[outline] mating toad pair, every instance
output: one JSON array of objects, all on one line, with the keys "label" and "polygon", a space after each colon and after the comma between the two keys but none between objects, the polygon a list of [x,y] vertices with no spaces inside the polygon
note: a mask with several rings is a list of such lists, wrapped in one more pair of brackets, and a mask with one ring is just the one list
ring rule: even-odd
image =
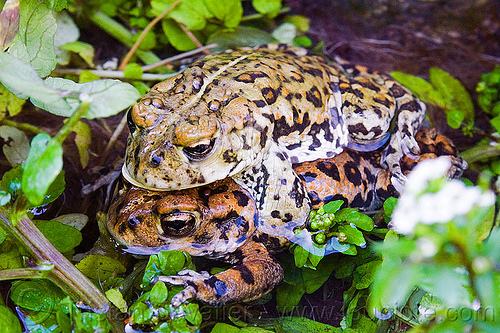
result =
[{"label": "mating toad pair", "polygon": [[214,305],[255,299],[270,291],[282,279],[283,270],[268,253],[283,249],[293,238],[293,229],[305,227],[311,209],[333,199],[343,198],[349,205],[371,210],[391,195],[397,195],[404,183],[405,175],[419,159],[449,155],[454,163],[449,176],[459,175],[465,166],[448,139],[429,129],[423,129],[418,140],[416,135],[425,116],[425,105],[390,77],[348,64],[330,63],[319,57],[307,55],[305,50],[282,45],[272,45],[254,49],[244,49],[208,56],[194,63],[180,74],[154,86],[129,113],[130,133],[123,171],[124,178],[130,183],[115,193],[109,212],[108,226],[113,235],[132,252],[146,254],[173,249],[184,250],[194,255],[218,258],[237,265],[217,275],[187,271],[177,276],[159,278],[169,283],[182,284],[187,287],[172,300],[174,307],[192,297]]}]

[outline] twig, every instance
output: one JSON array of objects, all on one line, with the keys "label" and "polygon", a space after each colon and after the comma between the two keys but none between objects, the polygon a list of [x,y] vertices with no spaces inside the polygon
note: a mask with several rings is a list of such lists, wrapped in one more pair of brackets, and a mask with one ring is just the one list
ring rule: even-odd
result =
[{"label": "twig", "polygon": [[186,52],[170,57],[153,64],[149,65],[142,66],[142,70],[144,71],[148,71],[155,68],[159,67],[174,61],[189,57],[190,56],[197,54],[206,50],[211,49],[217,47],[217,44],[210,44],[205,46]]},{"label": "twig", "polygon": [[[90,72],[100,77],[112,78],[116,78],[121,79],[125,78],[124,72],[120,71],[102,70],[87,70]],[[178,74],[178,72],[174,73],[164,74],[157,74],[145,73],[141,75],[141,80],[146,81],[162,81],[167,79]],[[66,74],[75,75],[80,75],[83,69],[55,69],[52,73],[56,75],[68,75]]]},{"label": "twig", "polygon": [[[266,16],[264,15],[266,14],[256,13],[255,14],[251,14],[249,15],[243,16],[240,22],[245,22],[260,19]],[[278,15],[280,15],[286,13],[290,11],[290,8],[288,7],[284,7],[279,10]]]},{"label": "twig", "polygon": [[[178,23],[181,28],[186,34],[196,45],[199,48],[203,47],[203,44],[196,38],[192,32],[188,30],[186,26],[184,24]],[[202,51],[206,54],[210,54],[211,53],[207,50]]]},{"label": "twig", "polygon": [[0,124],[9,126],[17,128],[24,131],[33,133],[35,134],[46,133],[46,132],[37,127],[30,124],[25,123],[21,123],[8,119],[1,119]]},{"label": "twig", "polygon": [[[134,43],[133,34],[129,30],[119,23],[100,11],[95,11],[90,14],[89,17],[90,20],[112,36],[128,47],[132,47]],[[153,52],[149,51],[137,50],[136,54],[145,64],[149,64],[154,63],[160,61],[160,60]]]},{"label": "twig", "polygon": [[120,71],[123,71],[128,63],[133,54],[136,52],[140,44],[145,37],[146,35],[152,28],[155,25],[179,4],[181,0],[177,0],[169,6],[166,10],[152,20],[142,32],[141,34],[130,50],[126,55],[123,60],[119,68]]},{"label": "twig", "polygon": [[130,111],[126,111],[120,122],[116,128],[108,142],[108,143],[103,154],[103,156],[107,156],[107,155],[112,146],[113,147],[117,139],[125,127],[127,123],[127,112],[131,112]]},{"label": "twig", "polygon": [[102,292],[91,282],[55,248],[39,230],[35,226],[31,220],[25,216],[21,217],[14,226],[4,213],[0,210],[0,226],[20,242],[37,263],[49,263],[53,265],[53,269],[49,271],[49,278],[69,294],[78,297],[86,304],[91,307],[93,311],[99,313],[108,311],[109,307],[108,301]]}]

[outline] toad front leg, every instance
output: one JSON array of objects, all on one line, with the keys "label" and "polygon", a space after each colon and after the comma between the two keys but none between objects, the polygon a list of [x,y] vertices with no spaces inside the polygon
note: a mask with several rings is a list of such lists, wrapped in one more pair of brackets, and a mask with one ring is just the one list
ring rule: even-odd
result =
[{"label": "toad front leg", "polygon": [[179,285],[183,285],[185,289],[173,297],[171,305],[177,307],[187,300],[193,298],[213,306],[221,306],[233,302],[244,302],[254,300],[259,298],[271,291],[283,278],[283,270],[277,261],[270,256],[264,245],[250,241],[243,246],[228,256],[228,261],[240,264],[223,272],[211,275],[206,272],[202,273],[198,273],[190,270],[179,272],[180,276],[160,276],[153,282],[162,281],[170,284]]}]

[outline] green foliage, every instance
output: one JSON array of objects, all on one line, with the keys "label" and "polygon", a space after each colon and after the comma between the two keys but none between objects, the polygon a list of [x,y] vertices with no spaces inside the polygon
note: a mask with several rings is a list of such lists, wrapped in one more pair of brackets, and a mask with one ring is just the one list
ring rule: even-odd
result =
[{"label": "green foliage", "polygon": [[56,248],[56,249],[62,253],[66,253],[69,252],[79,245],[82,240],[82,235],[80,231],[72,227],[57,221],[38,221],[36,224],[37,227],[47,238]]},{"label": "green foliage", "polygon": [[99,254],[94,255],[90,255],[81,260],[76,266],[79,270],[83,272],[86,276],[95,281],[102,281],[108,279],[112,274],[117,273],[125,273],[125,267],[118,260]]},{"label": "green foliage", "polygon": [[471,98],[469,94],[460,82],[448,73],[436,67],[432,67],[429,71],[429,75],[430,83],[420,78],[407,74],[399,72],[392,72],[391,75],[397,80],[413,92],[418,98],[427,103],[433,104],[438,106],[446,112],[447,120],[449,126],[456,129],[461,127],[464,120],[468,126],[464,129],[470,130],[474,121],[474,106]]},{"label": "green foliage", "polygon": [[62,158],[63,150],[59,142],[52,138],[47,134],[39,134],[33,138],[30,150],[23,166],[23,174],[21,183],[22,189],[27,198],[33,206],[40,205],[43,201],[46,193],[53,182],[61,172],[63,163]]},{"label": "green foliage", "polygon": [[9,50],[11,54],[25,63],[29,63],[39,76],[44,77],[50,74],[56,65],[56,56],[54,46],[54,37],[56,30],[56,21],[52,11],[46,2],[40,2],[35,0],[20,1],[20,9],[19,30],[23,32],[16,35]]},{"label": "green foliage", "polygon": [[188,254],[178,251],[162,251],[155,255],[151,255],[148,261],[142,280],[141,288],[145,291],[130,307],[131,319],[131,324],[135,324],[162,332],[169,332],[173,331],[186,332],[196,332],[201,324],[202,319],[198,304],[188,302],[183,304],[178,308],[172,308],[170,304],[172,297],[182,290],[182,287],[166,285],[161,281],[157,282],[151,287],[151,283],[157,277],[161,275],[176,275],[178,271],[185,269],[195,269]]},{"label": "green foliage", "polygon": [[19,321],[9,308],[3,305],[0,305],[0,322],[2,322],[2,325],[0,327],[0,333],[21,333],[22,331]]},{"label": "green foliage", "polygon": [[494,129],[498,132],[500,132],[500,66],[496,66],[494,70],[481,76],[481,81],[477,84],[476,91],[479,93],[477,101],[482,110],[492,117],[491,122]]}]

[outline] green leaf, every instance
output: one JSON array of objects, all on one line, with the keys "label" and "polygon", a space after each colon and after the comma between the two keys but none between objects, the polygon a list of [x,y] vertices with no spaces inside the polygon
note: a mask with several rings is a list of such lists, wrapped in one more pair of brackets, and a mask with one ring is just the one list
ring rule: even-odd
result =
[{"label": "green leaf", "polygon": [[127,312],[127,304],[123,297],[122,293],[117,289],[119,288],[113,288],[105,292],[107,299],[111,302],[123,313]]},{"label": "green leaf", "polygon": [[431,83],[445,99],[448,110],[458,110],[463,114],[463,118],[469,123],[473,123],[474,117],[474,106],[471,98],[465,87],[460,82],[445,71],[436,67],[432,67],[429,71],[429,78]]},{"label": "green leaf", "polygon": [[298,245],[294,247],[294,258],[296,267],[303,267],[306,263],[309,256],[309,252],[300,246]]},{"label": "green leaf", "polygon": [[426,279],[421,283],[419,283],[419,287],[439,298],[445,304],[450,307],[454,307],[467,306],[470,302],[470,295],[468,290],[470,287],[469,280],[466,272],[460,272],[454,264],[434,264],[432,265],[424,266],[423,273]]},{"label": "green leaf", "polygon": [[357,267],[354,273],[354,280],[356,289],[364,289],[369,287],[373,280],[373,275],[376,270],[381,264],[381,260],[375,260],[362,265]]},{"label": "green leaf", "polygon": [[147,290],[150,289],[150,284],[153,279],[158,276],[162,274],[158,257],[157,255],[151,255],[149,258],[143,277],[142,282],[142,288]]},{"label": "green leaf", "polygon": [[158,256],[160,268],[164,275],[174,275],[178,272],[183,269],[186,263],[186,257],[184,253],[180,251],[160,251],[157,256]]},{"label": "green leaf", "polygon": [[22,163],[26,160],[30,147],[28,138],[25,133],[16,128],[9,126],[3,125],[5,126],[0,126],[0,138],[4,139],[4,144],[2,147],[3,152],[6,158],[13,168],[14,167]]},{"label": "green leaf", "polygon": [[241,328],[239,332],[242,333],[273,333],[274,331],[267,330],[259,327],[252,327],[249,326]]},{"label": "green leaf", "polygon": [[239,328],[228,324],[222,323],[218,323],[212,328],[211,333],[238,333],[240,329]]},{"label": "green leaf", "polygon": [[62,159],[63,150],[59,142],[53,139],[47,133],[43,133],[37,135],[33,138],[28,156],[23,166],[22,189],[30,203],[36,206],[42,203],[49,187],[56,178],[62,169],[63,162]]},{"label": "green leaf", "polygon": [[269,18],[273,18],[277,16],[280,10],[282,5],[281,0],[252,0],[252,4],[256,11],[262,14],[266,14]]},{"label": "green leaf", "polygon": [[14,116],[18,114],[22,110],[22,106],[25,104],[25,100],[17,98],[14,94],[7,90],[5,86],[0,84],[0,120],[5,118],[7,115],[7,111],[10,116]]},{"label": "green leaf", "polygon": [[92,133],[90,128],[88,124],[84,123],[85,122],[78,121],[72,129],[73,132],[75,132],[75,143],[79,152],[80,160],[83,169],[85,169],[88,164],[89,160],[89,148],[91,143],[92,137]]},{"label": "green leaf", "polygon": [[344,317],[347,327],[352,327],[353,323],[353,316],[355,312],[358,302],[362,294],[361,292],[357,292],[355,296],[352,298],[348,304],[345,317]]},{"label": "green leaf", "polygon": [[140,80],[142,76],[143,72],[142,68],[139,64],[135,63],[128,63],[124,70],[124,74],[125,78],[132,79],[136,79]]},{"label": "green leaf", "polygon": [[37,221],[36,225],[38,228],[47,238],[54,246],[56,249],[62,253],[66,253],[69,252],[81,243],[82,239],[82,235],[81,232],[74,228],[63,224],[57,221]]},{"label": "green leaf", "polygon": [[0,254],[0,268],[1,270],[5,269],[9,269],[22,268],[23,266],[22,256],[21,255],[16,247],[12,247],[9,251],[5,251],[5,249],[1,249],[3,250]]},{"label": "green leaf", "polygon": [[265,31],[252,27],[242,27],[244,26],[233,29],[222,29],[209,36],[207,40],[207,44],[211,44],[216,43],[218,46],[212,50],[215,52],[230,48],[241,46],[255,46],[272,42],[273,40],[272,35]]},{"label": "green leaf", "polygon": [[384,214],[384,218],[386,223],[389,223],[390,220],[395,207],[397,203],[398,199],[393,197],[389,197],[389,198],[385,200],[383,206]]},{"label": "green leaf", "polygon": [[[174,8],[167,16],[169,18],[177,22],[185,25],[187,29],[191,31],[196,30],[200,30],[204,28],[206,24],[206,19],[213,17],[207,9],[203,0],[191,0],[189,1],[183,1]],[[151,0],[152,12],[154,15],[158,15],[165,11],[174,1],[172,0]]]},{"label": "green leaf", "polygon": [[464,119],[464,113],[457,109],[455,109],[451,111],[446,113],[446,119],[448,124],[451,128],[456,129],[460,128],[461,124]]},{"label": "green leaf", "polygon": [[306,332],[315,333],[325,333],[329,332],[334,333],[340,333],[343,331],[339,328],[333,327],[333,326],[317,322],[307,318],[303,317],[282,317],[280,319],[284,332],[291,333],[302,333]]},{"label": "green leaf", "polygon": [[19,333],[23,332],[19,321],[16,315],[13,314],[11,310],[7,307],[3,305],[0,305],[0,321],[3,325],[0,325],[0,333]]},{"label": "green leaf", "polygon": [[55,35],[54,43],[57,61],[58,64],[63,65],[68,65],[70,61],[70,53],[66,50],[60,47],[68,43],[76,42],[80,35],[79,29],[69,14],[65,11],[56,14],[56,19],[57,27]]},{"label": "green leaf", "polygon": [[191,332],[191,331],[187,323],[186,319],[179,317],[177,317],[173,319],[171,324],[174,332],[178,332],[182,333],[186,332],[187,333]]},{"label": "green leaf", "polygon": [[332,273],[334,268],[334,264],[333,263],[337,260],[332,256],[327,256],[319,263],[316,270],[306,268],[302,269],[302,274],[305,285],[305,291],[310,294],[314,292],[322,286],[328,279]]},{"label": "green leaf", "polygon": [[91,71],[89,70],[82,70],[79,76],[78,83],[84,83],[99,80],[99,76],[98,76]]},{"label": "green leaf", "polygon": [[49,77],[43,82],[53,89],[60,91],[72,92],[72,94],[65,98],[65,99],[70,106],[70,110],[58,110],[51,107],[44,108],[43,105],[36,105],[54,114],[68,117],[80,106],[81,102],[79,96],[81,94],[87,94],[91,101],[89,108],[84,117],[89,119],[107,117],[114,115],[133,104],[140,96],[137,90],[131,85],[118,80],[106,79],[79,84],[72,81],[60,78],[55,78]]},{"label": "green leaf", "polygon": [[89,67],[95,67],[93,60],[94,58],[94,50],[93,46],[87,43],[78,41],[73,41],[75,42],[70,42],[65,44],[60,47],[61,50],[69,51],[78,54],[86,63]]},{"label": "green leaf", "polygon": [[243,8],[240,0],[220,0],[216,1],[210,0],[203,0],[205,6],[211,14],[224,23],[224,26],[230,28],[236,28],[239,24],[241,20],[243,13]]},{"label": "green leaf", "polygon": [[71,227],[81,231],[85,226],[87,223],[89,219],[86,215],[78,213],[72,213],[70,214],[60,215],[55,218],[56,221],[63,223],[63,224]]},{"label": "green leaf", "polygon": [[153,287],[150,292],[150,300],[152,304],[155,308],[157,308],[161,307],[168,297],[168,290],[164,282],[160,281],[158,281]]},{"label": "green leaf", "polygon": [[298,286],[287,283],[281,283],[276,289],[276,299],[278,311],[282,313],[288,313],[294,310],[299,303],[302,297],[305,292],[305,289],[302,285]]},{"label": "green leaf", "polygon": [[370,299],[373,304],[370,305],[373,307],[377,307],[380,309],[386,307],[397,307],[405,303],[412,290],[414,289],[421,280],[422,275],[418,267],[404,264],[395,260],[385,259],[382,264],[377,270],[374,275],[373,282],[370,289],[372,293]]},{"label": "green leaf", "polygon": [[67,79],[49,77],[45,80],[40,79],[32,67],[20,60],[5,53],[0,53],[0,81],[12,92],[18,97],[24,99],[29,97],[34,105],[57,115],[69,117],[81,104],[80,95],[85,94],[86,100],[90,99],[91,103],[85,117],[90,118],[107,117],[118,113],[135,102],[140,96],[136,89],[131,85],[117,80],[100,80],[79,84]]},{"label": "green leaf", "polygon": [[312,42],[311,39],[305,36],[298,36],[300,37],[296,37],[293,41],[293,45],[306,48],[310,48],[312,46]]},{"label": "green leaf", "polygon": [[24,0],[20,2],[20,9],[19,32],[15,37],[9,51],[14,56],[30,64],[35,69],[39,76],[44,77],[50,74],[56,65],[56,56],[54,46],[54,38],[56,31],[56,22],[51,9],[47,6],[47,2],[40,2],[36,0]]},{"label": "green leaf", "polygon": [[56,309],[60,302],[65,296],[63,291],[49,280],[39,279],[40,280],[22,281],[17,281],[13,282],[10,295],[11,300],[19,306],[25,309],[38,312],[50,313]]},{"label": "green leaf", "polygon": [[124,266],[118,260],[102,255],[89,255],[80,261],[76,266],[81,272],[91,279],[95,281],[103,281],[110,277],[115,271],[118,273],[124,273],[126,270]]},{"label": "green leaf", "polygon": [[185,309],[186,314],[184,317],[187,321],[193,325],[197,326],[201,325],[202,321],[202,316],[199,310],[199,305],[194,303],[188,303]]},{"label": "green leaf", "polygon": [[356,228],[351,226],[352,225],[344,225],[338,227],[338,231],[346,235],[347,237],[347,241],[349,244],[353,244],[358,246],[363,247],[367,244],[365,240],[362,232]]},{"label": "green leaf", "polygon": [[0,80],[5,87],[19,98],[24,99],[30,97],[32,102],[37,106],[42,102],[49,104],[53,104],[53,108],[70,109],[70,107],[62,97],[62,93],[54,90],[49,87],[45,86],[43,81],[38,75],[36,71],[27,63],[7,53],[0,52]]},{"label": "green leaf", "polygon": [[497,116],[490,120],[491,124],[494,128],[496,132],[500,133],[500,115]]},{"label": "green leaf", "polygon": [[21,188],[22,170],[22,166],[20,165],[11,169],[5,173],[4,174],[1,181],[0,182],[0,189],[4,191],[13,195],[16,195],[17,193]]},{"label": "green leaf", "polygon": [[370,231],[373,230],[374,223],[372,219],[373,218],[371,218],[365,214],[355,211],[357,212],[351,212],[353,213],[347,215],[346,220],[346,222],[354,224],[357,227],[361,229],[366,231]]},{"label": "green leaf", "polygon": [[336,201],[331,201],[324,205],[323,208],[324,212],[329,214],[333,214],[335,213],[340,209],[344,202],[341,200],[334,200]]},{"label": "green leaf", "polygon": [[0,23],[1,21],[0,30],[0,46],[1,50],[6,50],[11,44],[13,40],[17,34],[19,29],[19,0],[14,1],[6,1],[0,14]]},{"label": "green leaf", "polygon": [[65,182],[65,173],[63,169],[56,177],[55,179],[49,187],[44,196],[43,200],[40,205],[45,205],[53,201],[59,197],[61,195],[65,188],[66,183]]},{"label": "green leaf", "polygon": [[395,71],[391,72],[391,76],[407,88],[420,99],[425,102],[436,105],[444,109],[448,108],[447,107],[446,97],[444,96],[430,83],[421,78],[408,74],[400,72]]},{"label": "green leaf", "polygon": [[304,33],[308,31],[310,27],[310,19],[304,16],[300,15],[288,15],[284,18],[283,22],[291,23],[296,26],[297,30],[301,32],[302,33]]},{"label": "green leaf", "polygon": [[175,21],[171,19],[163,19],[162,22],[162,28],[170,44],[178,50],[181,51],[187,51],[197,48],[196,44],[192,41]]}]

